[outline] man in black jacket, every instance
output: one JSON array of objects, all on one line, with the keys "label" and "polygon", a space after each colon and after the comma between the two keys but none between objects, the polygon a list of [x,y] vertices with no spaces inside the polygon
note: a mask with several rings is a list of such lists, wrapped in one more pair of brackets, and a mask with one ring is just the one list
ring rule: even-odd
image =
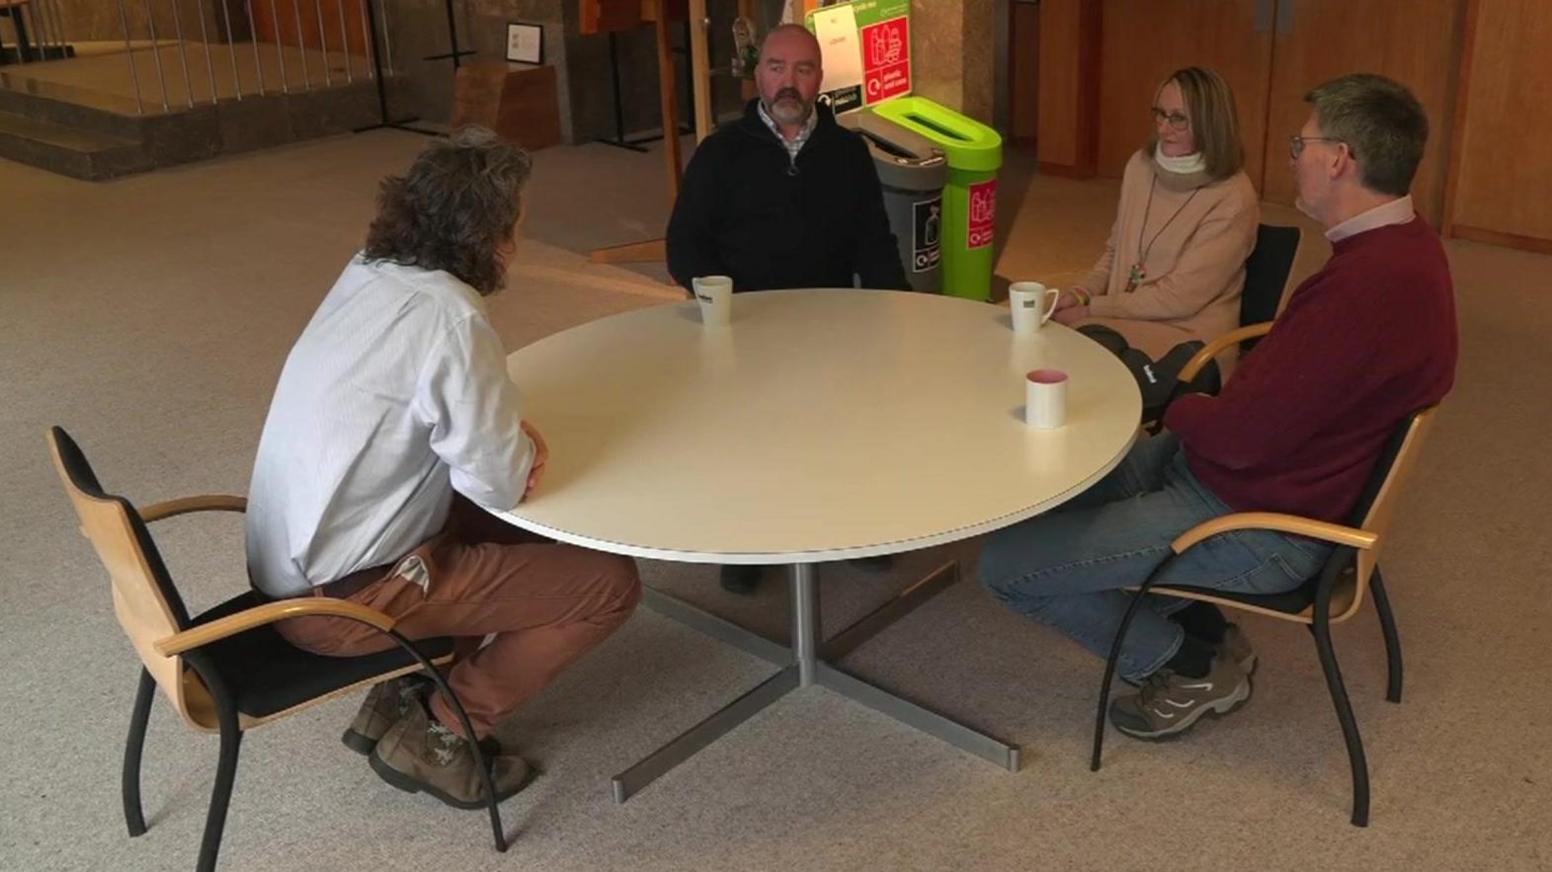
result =
[{"label": "man in black jacket", "polygon": [[[736,291],[813,287],[853,287],[910,290],[884,207],[881,186],[866,144],[857,134],[839,127],[828,107],[815,103],[823,79],[819,41],[801,25],[786,25],[771,30],[762,45],[756,76],[760,97],[750,102],[742,120],[719,129],[700,144],[689,165],[666,232],[668,268],[675,281],[688,290],[694,277],[729,275]],[[720,574],[724,589],[747,594],[757,587],[762,566],[724,566]],[[872,568],[888,567],[887,557],[865,561]]]},{"label": "man in black jacket", "polygon": [[687,291],[696,276],[730,275],[736,291],[810,287],[854,287],[909,290],[883,204],[881,187],[866,144],[858,135],[837,125],[828,107],[815,103],[822,81],[819,43],[809,31],[795,24],[773,29],[763,42],[756,78],[761,97],[750,102],[742,119],[718,130],[699,145],[689,165],[667,231],[668,271]]}]

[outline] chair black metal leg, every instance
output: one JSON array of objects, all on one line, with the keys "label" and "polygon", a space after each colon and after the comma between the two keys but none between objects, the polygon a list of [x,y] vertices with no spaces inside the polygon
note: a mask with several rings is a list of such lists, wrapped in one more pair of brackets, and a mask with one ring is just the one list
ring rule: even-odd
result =
[{"label": "chair black metal leg", "polygon": [[219,760],[197,866],[198,872],[214,872],[235,777],[241,741],[243,734],[239,726],[236,712],[229,706],[220,706],[218,702],[220,729],[220,747]]},{"label": "chair black metal leg", "polygon": [[1317,608],[1315,621],[1308,626],[1313,635],[1331,696],[1347,747],[1352,774],[1353,792],[1352,824],[1361,827],[1367,826],[1369,809],[1369,783],[1366,759],[1358,729],[1340,673],[1331,640],[1328,616],[1323,610]]},{"label": "chair black metal leg", "polygon": [[1107,710],[1115,671],[1127,631],[1143,598],[1175,555],[1169,553],[1154,568],[1133,597],[1117,630],[1106,665],[1099,698],[1091,756],[1091,771],[1097,771],[1100,767]]},{"label": "chair black metal leg", "polygon": [[1388,675],[1386,698],[1390,702],[1399,703],[1402,697],[1403,675],[1403,662],[1399,636],[1393,613],[1383,583],[1380,568],[1376,565],[1371,576],[1370,585],[1385,641],[1387,655]]},{"label": "chair black metal leg", "polygon": [[133,707],[130,728],[126,743],[121,780],[122,803],[128,833],[132,837],[143,835],[147,830],[143,815],[140,793],[140,774],[142,754],[151,705],[155,695],[155,682],[148,670],[143,668],[141,674]]},{"label": "chair black metal leg", "polygon": [[462,703],[433,664],[420,653],[407,638],[390,629],[387,633],[415,657],[440,690],[451,702],[466,736],[471,737],[470,743],[477,768],[481,774],[487,797],[487,805],[496,850],[503,853],[508,849],[503,829],[490,768],[478,743],[472,740],[475,733]]}]

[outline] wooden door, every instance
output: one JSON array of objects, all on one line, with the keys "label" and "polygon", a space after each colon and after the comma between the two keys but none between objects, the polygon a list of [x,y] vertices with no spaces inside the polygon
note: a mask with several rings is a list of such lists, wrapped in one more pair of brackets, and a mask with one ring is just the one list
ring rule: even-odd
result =
[{"label": "wooden door", "polygon": [[1377,72],[1406,84],[1422,103],[1429,116],[1430,134],[1425,156],[1412,188],[1417,210],[1436,225],[1442,212],[1446,155],[1452,122],[1453,84],[1459,62],[1459,46],[1463,20],[1463,0],[1278,0],[1265,159],[1267,170],[1261,190],[1264,200],[1291,205],[1294,199],[1294,184],[1288,168],[1287,138],[1300,130],[1311,109],[1302,99],[1310,89],[1334,77],[1353,72]]},{"label": "wooden door", "polygon": [[1009,88],[1009,137],[1013,143],[1029,143],[1035,140],[1038,127],[1039,55],[1039,28],[1040,6],[1028,0],[1015,0],[1009,7],[1009,55],[1008,62]]},{"label": "wooden door", "polygon": [[1552,17],[1552,5],[1543,0],[1473,0],[1467,26],[1468,54],[1459,85],[1454,143],[1452,147],[1453,181],[1447,208],[1450,233],[1466,238],[1552,253],[1552,160],[1548,160],[1548,143],[1552,141]]},{"label": "wooden door", "polygon": [[1153,126],[1149,110],[1156,86],[1173,70],[1188,66],[1210,67],[1223,76],[1234,93],[1246,155],[1246,173],[1260,189],[1266,130],[1267,90],[1272,60],[1272,17],[1274,0],[1107,0],[1103,5],[1098,122],[1098,174],[1119,177],[1131,155],[1147,141]]}]

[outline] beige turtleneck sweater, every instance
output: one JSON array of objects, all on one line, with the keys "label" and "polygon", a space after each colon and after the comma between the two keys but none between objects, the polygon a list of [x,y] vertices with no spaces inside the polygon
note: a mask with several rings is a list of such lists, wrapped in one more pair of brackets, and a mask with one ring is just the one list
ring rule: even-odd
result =
[{"label": "beige turtleneck sweater", "polygon": [[[1182,341],[1211,339],[1238,326],[1245,261],[1255,244],[1259,217],[1259,198],[1243,170],[1226,179],[1189,188],[1190,178],[1161,179],[1155,186],[1155,175],[1166,176],[1145,151],[1135,153],[1125,168],[1116,217],[1104,253],[1091,273],[1076,285],[1093,295],[1089,317],[1077,323],[1099,323],[1117,330],[1133,345],[1156,359]],[[1134,290],[1127,292],[1128,274],[1146,248],[1145,277]],[[1233,365],[1232,353],[1219,358],[1225,374]]]}]

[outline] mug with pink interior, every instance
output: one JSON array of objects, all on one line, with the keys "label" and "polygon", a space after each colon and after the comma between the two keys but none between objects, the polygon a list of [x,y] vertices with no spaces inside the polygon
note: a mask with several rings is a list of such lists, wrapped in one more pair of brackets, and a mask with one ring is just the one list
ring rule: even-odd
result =
[{"label": "mug with pink interior", "polygon": [[1056,369],[1037,369],[1027,373],[1025,381],[1026,391],[1025,420],[1028,425],[1040,429],[1053,429],[1065,426],[1068,377],[1064,371]]}]

